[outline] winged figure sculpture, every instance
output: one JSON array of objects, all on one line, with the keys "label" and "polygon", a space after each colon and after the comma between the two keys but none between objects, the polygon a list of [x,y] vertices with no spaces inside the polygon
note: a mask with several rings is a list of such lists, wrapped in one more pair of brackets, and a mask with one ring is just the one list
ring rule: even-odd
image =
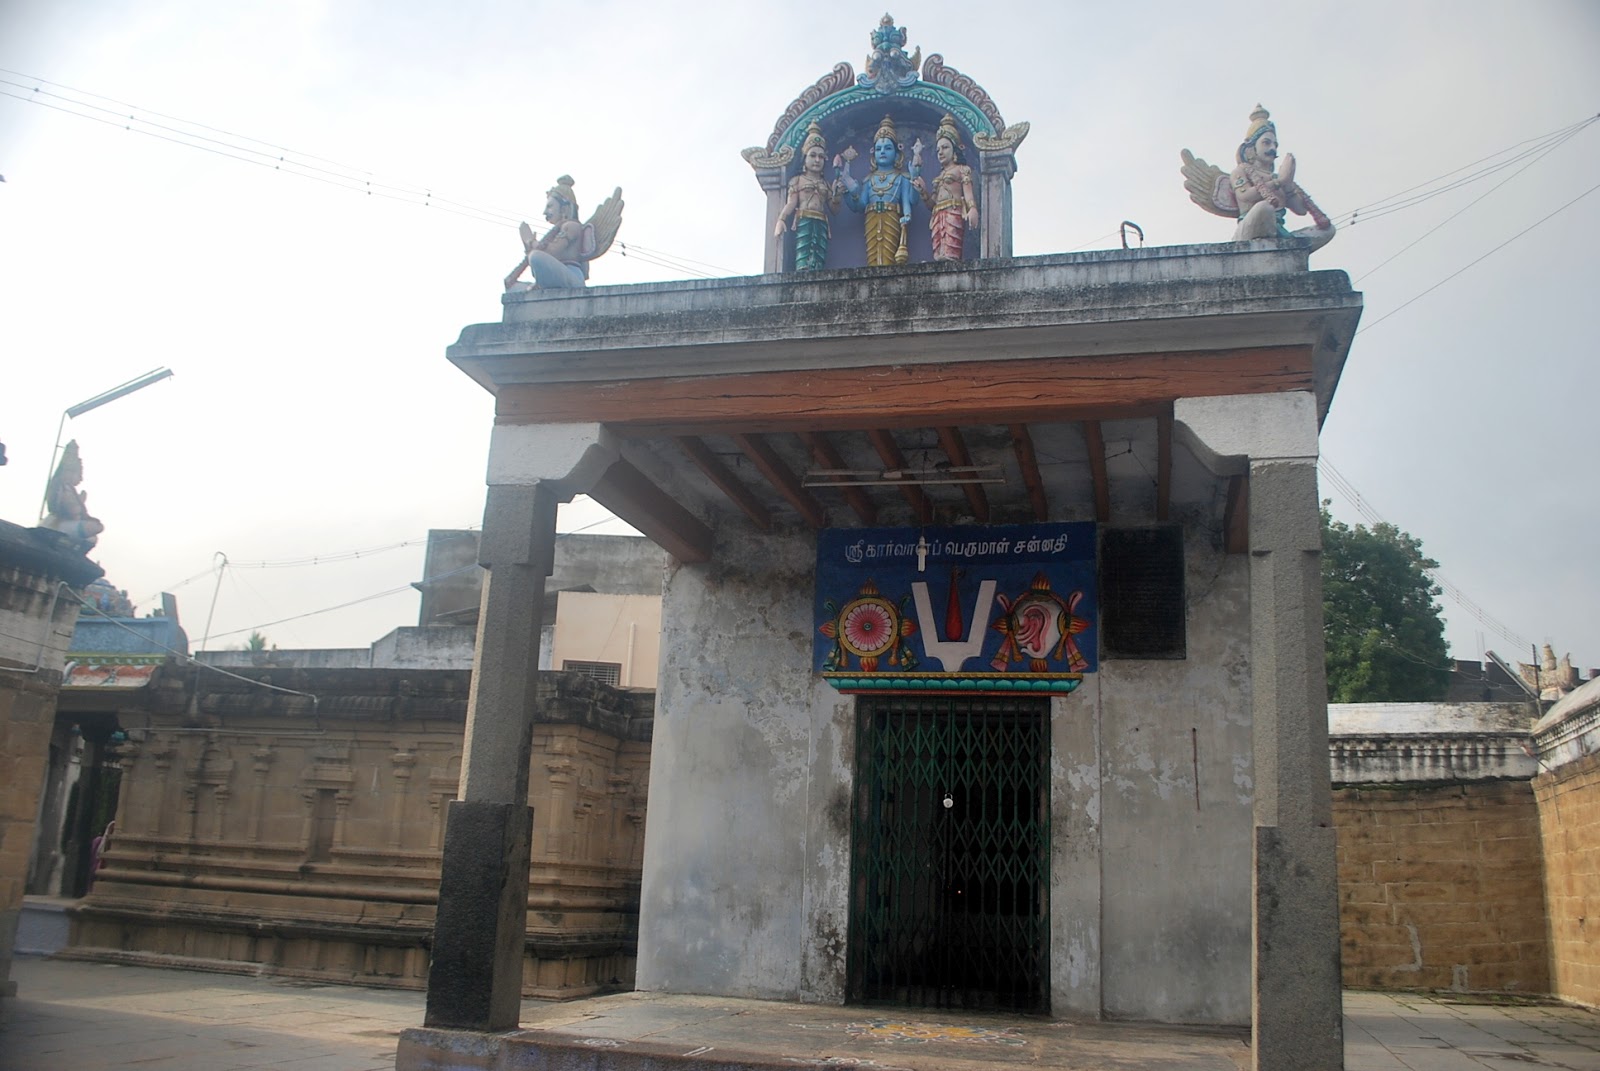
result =
[{"label": "winged figure sculpture", "polygon": [[[1196,205],[1207,211],[1239,221],[1233,236],[1234,241],[1294,237],[1309,240],[1314,250],[1333,238],[1335,226],[1295,181],[1295,162],[1292,155],[1285,155],[1279,169],[1277,132],[1266,110],[1259,105],[1251,115],[1249,129],[1236,154],[1237,165],[1230,175],[1184,148],[1181,155],[1185,188]],[[1288,212],[1310,216],[1314,225],[1291,232],[1283,225]]]},{"label": "winged figure sculpture", "polygon": [[[551,228],[540,238],[527,222],[520,223],[519,230],[524,249],[524,257],[504,281],[507,291],[541,288],[580,288],[586,285],[591,261],[605,254],[612,245],[620,226],[624,203],[620,186],[596,209],[587,222],[579,223],[572,177],[563,175],[548,192],[544,216]],[[533,275],[533,283],[519,282],[520,276],[530,269]]]}]

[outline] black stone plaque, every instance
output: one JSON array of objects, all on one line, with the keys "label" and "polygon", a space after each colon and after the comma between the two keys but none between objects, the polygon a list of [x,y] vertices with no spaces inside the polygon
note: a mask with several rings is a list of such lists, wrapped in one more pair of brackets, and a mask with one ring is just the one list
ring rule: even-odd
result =
[{"label": "black stone plaque", "polygon": [[1112,659],[1181,659],[1186,657],[1184,560],[1182,530],[1178,525],[1145,528],[1101,529],[1100,584],[1102,636],[1102,657]]}]

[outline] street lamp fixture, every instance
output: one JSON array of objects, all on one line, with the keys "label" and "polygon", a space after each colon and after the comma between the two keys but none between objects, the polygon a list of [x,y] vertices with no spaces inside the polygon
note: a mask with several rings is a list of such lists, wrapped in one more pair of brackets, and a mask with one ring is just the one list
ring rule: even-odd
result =
[{"label": "street lamp fixture", "polygon": [[171,377],[174,373],[168,368],[160,367],[67,408],[62,414],[46,479],[45,490],[41,503],[39,519],[43,521],[48,511],[49,484],[54,474],[56,465],[61,449],[61,436],[67,419],[77,417],[152,384]]}]

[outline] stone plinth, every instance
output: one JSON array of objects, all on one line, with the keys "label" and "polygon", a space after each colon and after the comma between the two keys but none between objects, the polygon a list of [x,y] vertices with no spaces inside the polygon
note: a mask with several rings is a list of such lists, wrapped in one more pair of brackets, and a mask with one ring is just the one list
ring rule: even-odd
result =
[{"label": "stone plinth", "polygon": [[[180,702],[124,719],[131,738],[120,754],[123,774],[117,832],[91,895],[73,913],[72,958],[165,964],[358,984],[422,989],[427,973],[446,811],[457,794],[469,673],[461,671],[345,671],[272,672],[272,684],[317,695],[319,702],[204,675],[197,719]],[[535,827],[522,981],[524,995],[562,999],[631,986],[651,718],[650,695],[622,693],[574,675],[544,674],[536,683],[542,699],[533,739]]]}]

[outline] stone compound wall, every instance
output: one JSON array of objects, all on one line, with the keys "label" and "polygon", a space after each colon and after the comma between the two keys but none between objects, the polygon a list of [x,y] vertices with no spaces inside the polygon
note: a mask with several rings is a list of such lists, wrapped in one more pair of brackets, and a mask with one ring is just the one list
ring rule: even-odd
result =
[{"label": "stone compound wall", "polygon": [[[271,675],[273,685],[317,694],[318,702],[207,675],[197,717],[178,706],[128,718],[117,832],[90,896],[73,911],[71,958],[172,965],[420,989],[426,980],[446,804],[457,792],[469,674],[462,671],[286,671]],[[651,696],[623,693],[574,675],[546,674],[540,680],[541,703],[533,746],[535,823],[523,992],[532,997],[569,998],[632,985],[651,722]]]},{"label": "stone compound wall", "polygon": [[1544,847],[1544,879],[1548,899],[1553,993],[1565,1000],[1600,1008],[1600,752],[1563,765],[1534,779],[1532,786],[1538,800]]},{"label": "stone compound wall", "polygon": [[67,584],[83,585],[102,572],[53,532],[27,529],[0,520],[0,998],[15,995],[15,984],[9,977],[31,855],[63,667],[79,606]]},{"label": "stone compound wall", "polygon": [[1361,988],[1499,991],[1543,994],[1551,992],[1550,951],[1545,922],[1539,809],[1527,780],[1498,780],[1472,783],[1343,786],[1334,790],[1334,817],[1337,830],[1344,985]]},{"label": "stone compound wall", "polygon": [[18,674],[0,667],[0,996],[12,995],[15,984],[8,979],[34,839],[40,792],[44,779],[55,712],[56,691],[61,675]]}]

